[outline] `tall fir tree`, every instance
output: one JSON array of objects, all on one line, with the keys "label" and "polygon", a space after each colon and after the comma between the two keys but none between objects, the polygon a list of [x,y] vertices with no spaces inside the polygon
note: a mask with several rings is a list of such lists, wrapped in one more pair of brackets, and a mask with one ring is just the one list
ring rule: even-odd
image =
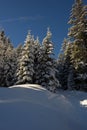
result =
[{"label": "tall fir tree", "polygon": [[[69,22],[69,24],[73,25],[70,27],[68,35],[73,44],[71,57],[72,63],[76,71],[77,76],[76,80],[77,88],[79,85],[79,87],[83,89],[83,88],[87,86],[87,60],[86,56],[87,58],[87,6],[83,4],[83,1],[81,0],[75,0],[75,4],[73,5],[71,14]],[[83,76],[84,77],[85,74],[85,80],[84,80]]]},{"label": "tall fir tree", "polygon": [[68,89],[68,76],[70,72],[69,73],[69,69],[71,65],[71,59],[70,55],[71,57],[72,45],[69,40],[65,38],[62,45],[61,51],[59,55],[58,60],[57,62],[58,66],[57,68],[59,72],[58,75],[59,80],[61,85],[61,88],[65,90]]},{"label": "tall fir tree", "polygon": [[15,69],[14,74],[13,83],[14,85],[17,81],[17,76],[16,72],[17,74],[17,69],[19,64],[19,60],[20,60],[23,47],[22,44],[20,44],[16,47],[18,48],[15,48],[14,52],[15,50],[15,57],[14,55],[15,59]]},{"label": "tall fir tree", "polygon": [[53,53],[53,43],[51,42],[51,38],[52,34],[49,29],[50,28],[48,28],[46,37],[43,39],[41,51],[42,52],[41,56],[39,60],[40,60],[40,65],[41,63],[40,68],[40,72],[41,70],[40,74],[40,78],[39,76],[40,82],[40,83],[43,87],[44,86],[51,91],[55,92],[56,88],[59,87],[59,82],[56,77],[55,72],[56,74],[55,64],[54,60],[51,56]]},{"label": "tall fir tree", "polygon": [[41,52],[40,54],[41,49],[40,51],[41,46],[40,43],[39,38],[38,36],[34,42],[34,69],[33,82],[34,83],[38,84],[39,82],[39,75],[40,61],[39,60],[41,56],[40,57]]},{"label": "tall fir tree", "polygon": [[5,33],[2,29],[0,32],[0,82],[1,84],[0,85],[4,87],[6,87],[12,85],[13,85],[13,81],[15,70],[15,59],[16,61],[15,56],[15,49],[14,49],[12,44],[11,43],[9,38],[5,36]]},{"label": "tall fir tree", "polygon": [[30,31],[29,31],[25,41],[25,43],[23,47],[21,55],[18,66],[17,73],[17,80],[16,84],[22,84],[29,83],[33,83],[33,79],[34,69],[34,45],[33,47],[34,43],[34,40],[30,33]]}]

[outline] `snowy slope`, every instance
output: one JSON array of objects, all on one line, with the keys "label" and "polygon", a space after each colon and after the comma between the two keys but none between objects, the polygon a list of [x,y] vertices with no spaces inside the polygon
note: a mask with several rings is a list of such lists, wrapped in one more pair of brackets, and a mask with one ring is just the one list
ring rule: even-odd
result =
[{"label": "snowy slope", "polygon": [[40,86],[38,85],[18,85],[20,86],[15,86],[8,88],[0,88],[0,130],[87,130],[87,93],[82,92],[70,91],[72,92],[66,91],[60,91],[56,94],[54,94],[46,90]]}]

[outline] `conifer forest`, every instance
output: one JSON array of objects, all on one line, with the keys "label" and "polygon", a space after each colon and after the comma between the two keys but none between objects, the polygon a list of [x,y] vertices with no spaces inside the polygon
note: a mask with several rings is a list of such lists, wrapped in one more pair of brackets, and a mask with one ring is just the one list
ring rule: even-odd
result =
[{"label": "conifer forest", "polygon": [[2,28],[0,31],[0,86],[3,87],[8,87],[17,84],[38,84],[46,88],[50,91],[55,92],[59,89],[68,90],[76,90],[87,91],[87,5],[84,4],[82,0],[76,0],[72,7],[70,14],[70,17],[68,23],[71,27],[67,29],[68,31],[66,38],[65,37],[62,44],[61,42],[61,50],[59,54],[58,53],[58,58],[55,59],[53,55],[54,55],[54,44],[56,44],[52,42],[52,33],[48,27],[46,35],[43,39],[41,44],[38,37],[37,36],[36,40],[29,30],[25,39],[24,44],[20,44],[15,48],[11,42],[11,41],[5,34],[5,32]]}]

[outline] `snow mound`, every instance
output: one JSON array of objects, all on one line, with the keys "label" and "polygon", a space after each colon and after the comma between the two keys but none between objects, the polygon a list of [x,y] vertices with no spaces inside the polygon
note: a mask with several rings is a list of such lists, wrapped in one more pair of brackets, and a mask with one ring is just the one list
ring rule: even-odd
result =
[{"label": "snow mound", "polygon": [[87,107],[87,100],[82,100],[84,101],[80,101],[80,104],[83,106]]},{"label": "snow mound", "polygon": [[70,91],[58,91],[58,93],[56,94],[50,92],[38,85],[34,85],[29,84],[25,85],[18,85],[12,86],[9,88],[0,88],[0,130],[87,130],[87,93],[82,92]]},{"label": "snow mound", "polygon": [[15,85],[8,88],[27,88],[40,91],[41,90],[47,90],[39,85],[35,84],[24,84],[22,85]]}]

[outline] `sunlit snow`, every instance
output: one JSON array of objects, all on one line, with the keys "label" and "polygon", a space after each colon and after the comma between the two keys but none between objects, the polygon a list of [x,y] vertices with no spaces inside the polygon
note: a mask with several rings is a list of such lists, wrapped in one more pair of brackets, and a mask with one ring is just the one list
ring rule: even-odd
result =
[{"label": "sunlit snow", "polygon": [[86,100],[80,101],[80,104],[83,106],[87,107],[87,98]]}]

